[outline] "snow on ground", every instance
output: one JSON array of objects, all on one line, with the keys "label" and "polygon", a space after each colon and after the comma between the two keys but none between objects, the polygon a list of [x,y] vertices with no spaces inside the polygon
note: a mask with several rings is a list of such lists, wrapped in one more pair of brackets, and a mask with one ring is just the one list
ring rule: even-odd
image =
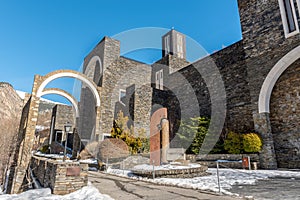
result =
[{"label": "snow on ground", "polygon": [[49,188],[37,189],[29,190],[20,194],[6,195],[8,194],[2,195],[0,195],[0,200],[87,200],[85,199],[92,200],[113,200],[110,196],[102,194],[91,184],[89,182],[88,186],[84,187],[81,189],[72,193],[65,195],[55,195],[51,194],[51,190]]},{"label": "snow on ground", "polygon": [[[33,152],[34,155],[42,157],[57,159],[63,159],[64,155],[56,154],[45,154],[39,151],[35,152]],[[67,157],[70,158],[73,156],[70,154],[66,154]],[[73,162],[75,161],[67,160],[65,161],[69,162]]]},{"label": "snow on ground", "polygon": [[146,164],[134,166],[134,168],[132,169],[137,170],[152,171],[154,166],[154,170],[164,170],[177,169],[181,169],[196,168],[202,166],[199,164],[189,164],[185,166],[181,165],[178,165],[181,163],[170,163],[170,164],[159,166],[155,166]]},{"label": "snow on ground", "polygon": [[91,159],[79,160],[80,163],[89,164],[98,164],[98,160],[93,158],[89,158]]},{"label": "snow on ground", "polygon": [[[220,184],[221,188],[221,192],[225,194],[234,195],[229,191],[233,185],[249,185],[254,184],[258,180],[265,180],[269,178],[275,177],[294,178],[300,178],[300,172],[287,171],[269,170],[251,170],[225,169],[219,169]],[[160,178],[152,179],[144,178],[133,175],[131,171],[112,169],[108,169],[107,173],[109,173],[121,176],[126,176],[135,179],[151,182],[159,184],[166,184],[171,185],[188,188],[217,192],[219,192],[218,185],[217,173],[217,169],[213,168],[209,168],[207,172],[211,173],[211,175],[207,176],[191,178]]]}]

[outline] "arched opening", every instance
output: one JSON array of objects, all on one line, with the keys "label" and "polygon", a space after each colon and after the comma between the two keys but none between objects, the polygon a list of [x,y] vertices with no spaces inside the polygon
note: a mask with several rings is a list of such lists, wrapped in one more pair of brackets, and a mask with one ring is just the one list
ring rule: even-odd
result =
[{"label": "arched opening", "polygon": [[83,82],[91,91],[96,101],[96,106],[100,106],[100,98],[99,94],[97,90],[97,85],[93,82],[86,76],[85,75],[75,71],[69,70],[59,70],[48,74],[38,88],[36,96],[39,97],[41,97],[41,95],[44,89],[47,85],[47,84],[56,79],[66,77],[74,78],[79,80]]},{"label": "arched opening", "polygon": [[94,81],[97,86],[102,86],[102,77],[103,71],[102,64],[101,60],[99,56],[93,56],[88,63],[86,67],[83,72],[87,77]]},{"label": "arched opening", "polygon": [[[300,79],[299,74],[300,60],[300,45],[288,53],[278,61],[268,74],[262,86],[259,97],[258,107],[260,115],[267,116],[266,125],[272,133],[270,133],[274,144],[275,151],[278,167],[294,168],[300,168],[300,142],[299,127],[298,125],[300,121],[299,114],[300,100],[299,93],[300,89],[299,84]],[[270,125],[268,125],[268,121],[270,121]]]},{"label": "arched opening", "polygon": [[[99,140],[99,135],[95,135],[93,139],[95,128],[95,126],[96,114],[94,110],[96,105],[96,101],[93,97],[93,92],[89,89],[85,83],[83,83],[81,88],[80,97],[80,117],[81,115],[80,121],[79,132],[81,133],[83,142],[86,144],[90,139],[95,140]],[[98,86],[102,86],[102,64],[101,60],[99,56],[93,56],[88,62],[83,71],[84,74]]]},{"label": "arched opening", "polygon": [[279,168],[300,168],[300,126],[299,128],[300,120],[300,62],[300,58],[296,62],[289,66],[279,78],[276,83],[273,89],[270,100],[270,117],[271,127],[276,155]]},{"label": "arched opening", "polygon": [[300,58],[300,46],[299,46],[294,49],[288,53],[276,63],[267,76],[264,82],[260,91],[259,100],[258,105],[259,113],[269,113],[270,111],[270,99],[273,88],[275,84],[284,71],[293,63],[298,59]]},{"label": "arched opening", "polygon": [[78,118],[79,116],[79,112],[78,103],[77,101],[72,95],[65,91],[57,88],[47,88],[46,90],[45,88],[41,95],[42,96],[46,95],[53,94],[59,95],[65,97],[72,105],[74,109],[75,113],[75,117]]}]

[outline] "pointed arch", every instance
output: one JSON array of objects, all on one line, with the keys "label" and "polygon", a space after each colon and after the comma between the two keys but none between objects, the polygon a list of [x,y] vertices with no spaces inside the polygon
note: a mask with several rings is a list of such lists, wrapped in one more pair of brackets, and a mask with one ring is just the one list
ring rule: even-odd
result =
[{"label": "pointed arch", "polygon": [[276,83],[279,78],[288,67],[293,63],[300,58],[300,45],[292,50],[279,60],[274,66],[269,73],[265,79],[261,89],[260,92],[259,96],[258,107],[259,113],[269,113],[270,111],[270,100],[272,92],[273,89]]}]

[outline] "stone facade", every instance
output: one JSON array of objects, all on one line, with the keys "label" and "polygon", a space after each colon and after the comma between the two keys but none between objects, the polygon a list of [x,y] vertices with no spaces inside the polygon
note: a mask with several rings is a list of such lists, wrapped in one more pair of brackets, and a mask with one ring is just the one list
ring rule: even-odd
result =
[{"label": "stone facade", "polygon": [[[131,119],[131,124],[137,129],[144,128],[149,136],[151,115],[160,108],[167,108],[170,131],[170,147],[177,147],[178,143],[175,134],[178,130],[180,120],[201,115],[213,118],[211,127],[215,128],[215,122],[222,126],[220,130],[214,129],[215,134],[226,129],[241,133],[255,131],[259,133],[263,140],[263,148],[260,154],[260,164],[262,168],[274,169],[278,167],[300,168],[299,153],[299,112],[298,107],[299,103],[299,51],[294,51],[300,44],[299,31],[287,36],[284,30],[285,25],[282,20],[285,16],[281,14],[278,0],[238,0],[243,40],[236,43],[222,50],[191,64],[171,53],[152,65],[149,65],[120,56],[120,42],[105,36],[85,59],[83,73],[87,76],[83,76],[79,73],[60,71],[51,73],[45,77],[36,75],[31,97],[24,109],[19,133],[18,144],[21,148],[16,151],[15,163],[10,178],[9,191],[13,193],[20,192],[26,171],[30,160],[38,112],[39,98],[38,94],[42,82],[53,75],[61,73],[92,80],[92,83],[85,81],[81,88],[80,116],[78,128],[82,141],[102,140],[105,135],[109,135],[118,109],[123,110]],[[267,92],[262,89],[269,77],[275,77],[270,73],[279,62],[282,66],[289,64],[287,71],[277,71],[280,80],[272,79]],[[271,110],[259,110],[261,94],[273,91],[270,99]],[[296,14],[298,26],[300,21],[299,11]],[[295,59],[298,60],[293,64],[288,61]],[[121,97],[122,91],[126,93],[126,97]],[[160,69],[160,78],[156,75]]]},{"label": "stone facade", "polygon": [[[275,148],[276,153],[278,162],[278,166],[282,168],[300,168],[300,138],[299,125],[300,117],[299,113],[300,103],[300,84],[299,86],[300,78],[300,64],[299,60],[291,65],[283,74],[277,82],[275,86],[271,97],[270,114],[270,119]],[[285,159],[287,154],[289,160]]]},{"label": "stone facade", "polygon": [[63,131],[64,129],[64,124],[69,123],[74,127],[75,123],[75,118],[73,110],[71,106],[65,105],[61,105],[59,104],[55,106],[52,111],[52,119],[51,124],[54,123],[54,130],[59,130]]},{"label": "stone facade", "polygon": [[[297,80],[299,71],[296,64],[292,65],[286,73],[291,75],[285,75],[277,82],[271,98],[271,111],[264,113],[258,111],[259,99],[264,81],[279,60],[300,45],[299,33],[289,37],[286,37],[278,0],[238,0],[243,39],[236,43],[224,49],[191,64],[173,52],[165,55],[166,49],[164,41],[167,35],[163,36],[163,58],[150,66],[150,77],[147,71],[136,71],[139,66],[144,64],[119,56],[119,45],[116,41],[111,53],[115,60],[110,59],[108,63],[102,62],[103,68],[101,83],[101,100],[102,104],[101,111],[101,133],[109,133],[112,125],[112,121],[118,110],[122,110],[127,115],[131,117],[130,124],[148,130],[150,117],[158,108],[167,108],[170,133],[170,147],[180,147],[176,133],[180,127],[180,120],[198,116],[214,117],[214,121],[219,121],[222,126],[221,130],[215,130],[214,134],[221,132],[232,131],[243,133],[255,131],[259,133],[263,139],[263,149],[260,156],[261,166],[265,168],[277,168],[277,162],[280,167],[299,167],[299,162],[297,157],[299,149],[299,136],[295,125],[297,120],[298,91]],[[103,57],[101,53],[110,47],[105,47],[105,41],[109,38],[104,38],[100,43],[91,53],[90,60],[94,54]],[[135,79],[138,76],[148,77],[142,81],[143,88],[147,83],[152,86],[141,89],[139,99],[139,80]],[[126,91],[126,98],[119,99],[119,89]],[[294,154],[293,160],[287,160],[286,154]],[[283,138],[287,133],[290,137],[287,142]],[[171,47],[177,46],[175,42],[171,40]],[[288,88],[288,91],[275,89],[279,88]],[[297,10],[298,24],[300,19],[299,13]],[[284,92],[287,98],[281,98]],[[285,122],[293,125],[285,125],[281,122]],[[158,88],[159,80],[162,85]],[[290,109],[283,109],[286,105]],[[103,50],[99,51],[100,46]],[[87,58],[85,62],[89,62]]]}]

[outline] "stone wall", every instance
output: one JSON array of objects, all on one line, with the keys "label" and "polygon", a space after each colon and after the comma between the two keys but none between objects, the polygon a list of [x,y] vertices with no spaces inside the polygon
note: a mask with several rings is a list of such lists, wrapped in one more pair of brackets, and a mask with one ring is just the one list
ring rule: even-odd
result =
[{"label": "stone wall", "polygon": [[5,175],[11,164],[11,160],[10,160],[13,156],[14,149],[17,147],[16,141],[17,139],[20,120],[23,102],[19,96],[10,84],[2,82],[0,82],[0,127],[1,127],[0,132],[0,153],[1,151],[0,158],[0,184],[4,183]]},{"label": "stone wall", "polygon": [[[214,82],[210,81],[210,77],[220,76],[224,84],[224,88],[226,93],[226,114],[225,129],[227,129],[238,132],[246,132],[253,131],[254,127],[251,106],[250,92],[249,90],[247,78],[247,70],[245,66],[243,44],[239,42],[210,56],[200,60],[172,74],[164,79],[167,91],[154,90],[153,97],[155,97],[152,104],[158,104],[169,109],[170,122],[174,126],[175,122],[185,117],[206,116],[211,116],[211,94],[217,94],[221,88],[213,87]],[[172,134],[177,131],[178,127],[172,127],[170,129]],[[209,69],[215,67],[216,67],[218,74]],[[215,88],[214,92],[209,88]]]},{"label": "stone wall", "polygon": [[[245,52],[245,62],[248,74],[247,79],[249,83],[249,87],[251,99],[251,109],[253,113],[253,117],[255,122],[255,128],[257,132],[259,132],[264,140],[263,151],[261,155],[261,161],[266,161],[261,163],[263,165],[270,168],[276,168],[276,162],[274,146],[279,140],[273,141],[272,128],[270,122],[268,113],[258,113],[258,100],[262,85],[267,75],[277,62],[285,55],[300,44],[299,34],[286,38],[285,37],[279,6],[278,0],[263,1],[263,0],[258,1],[254,0],[239,0],[239,6],[243,38],[243,44]],[[277,159],[286,159],[286,155],[277,155]]]},{"label": "stone wall", "polygon": [[47,187],[51,188],[53,194],[61,195],[68,194],[80,189],[85,186],[87,186],[88,178],[88,164],[81,164],[78,162],[65,162],[53,160],[41,157],[33,156],[31,162],[31,168],[33,172],[37,179],[43,187]]},{"label": "stone wall", "polygon": [[53,109],[52,114],[52,116],[56,117],[54,119],[54,129],[57,130],[64,130],[64,125],[68,122],[72,125],[74,129],[75,122],[75,118],[72,106],[64,105],[57,104]]},{"label": "stone wall", "polygon": [[149,131],[149,125],[151,108],[152,94],[152,90],[149,83],[151,82],[150,75],[151,75],[149,66],[139,62],[129,59],[121,57],[111,64],[108,69],[104,72],[103,79],[103,86],[101,92],[101,118],[100,122],[101,126],[100,128],[102,133],[110,133],[112,127],[114,116],[115,110],[114,112],[115,105],[119,100],[120,90],[125,90],[130,86],[134,85],[134,91],[129,92],[129,94],[133,94],[135,98],[128,97],[134,101],[131,105],[126,107],[128,111],[124,113],[131,113],[130,109],[134,108],[134,121],[134,125],[135,129],[145,128],[147,134]]},{"label": "stone wall", "polygon": [[250,157],[250,159],[251,169],[260,168],[260,159],[259,154],[210,154],[208,155],[187,155],[186,157],[192,161],[196,161],[199,163],[207,166],[213,168],[217,167],[217,163],[215,162],[218,160],[222,160],[226,162],[219,162],[219,167],[221,168],[225,168],[242,169],[243,167],[241,160],[246,157]]},{"label": "stone wall", "polygon": [[[106,70],[110,65],[113,61],[114,62],[119,59],[120,53],[120,42],[114,39],[108,37],[104,37],[88,55],[84,58],[84,64],[83,73],[87,75],[90,79],[94,81],[97,86],[102,87],[103,85],[103,75]],[[80,101],[79,105],[80,109],[80,117],[78,127],[79,128],[78,132],[85,144],[91,140],[102,139],[102,137],[98,135],[98,139],[94,134],[95,128],[99,125],[95,124],[96,118],[96,114],[95,109],[96,103],[93,95],[89,88],[84,84],[82,84]],[[99,57],[100,60],[94,61],[94,57]],[[101,99],[101,105],[107,99]],[[107,132],[100,131],[100,134],[107,133],[111,133],[106,131]],[[96,63],[91,63],[92,61]]]},{"label": "stone wall", "polygon": [[300,168],[300,131],[299,127],[300,117],[300,74],[300,60],[298,60],[287,69],[281,76],[277,82],[273,90],[271,98],[270,111],[270,118],[275,148],[278,164],[279,167],[284,168]]},{"label": "stone wall", "polygon": [[189,62],[185,59],[176,57],[175,55],[168,54],[152,65],[152,67],[158,64],[160,65],[164,65],[169,67],[170,71],[170,73],[174,73],[174,72],[179,70],[183,68],[189,64]]}]

